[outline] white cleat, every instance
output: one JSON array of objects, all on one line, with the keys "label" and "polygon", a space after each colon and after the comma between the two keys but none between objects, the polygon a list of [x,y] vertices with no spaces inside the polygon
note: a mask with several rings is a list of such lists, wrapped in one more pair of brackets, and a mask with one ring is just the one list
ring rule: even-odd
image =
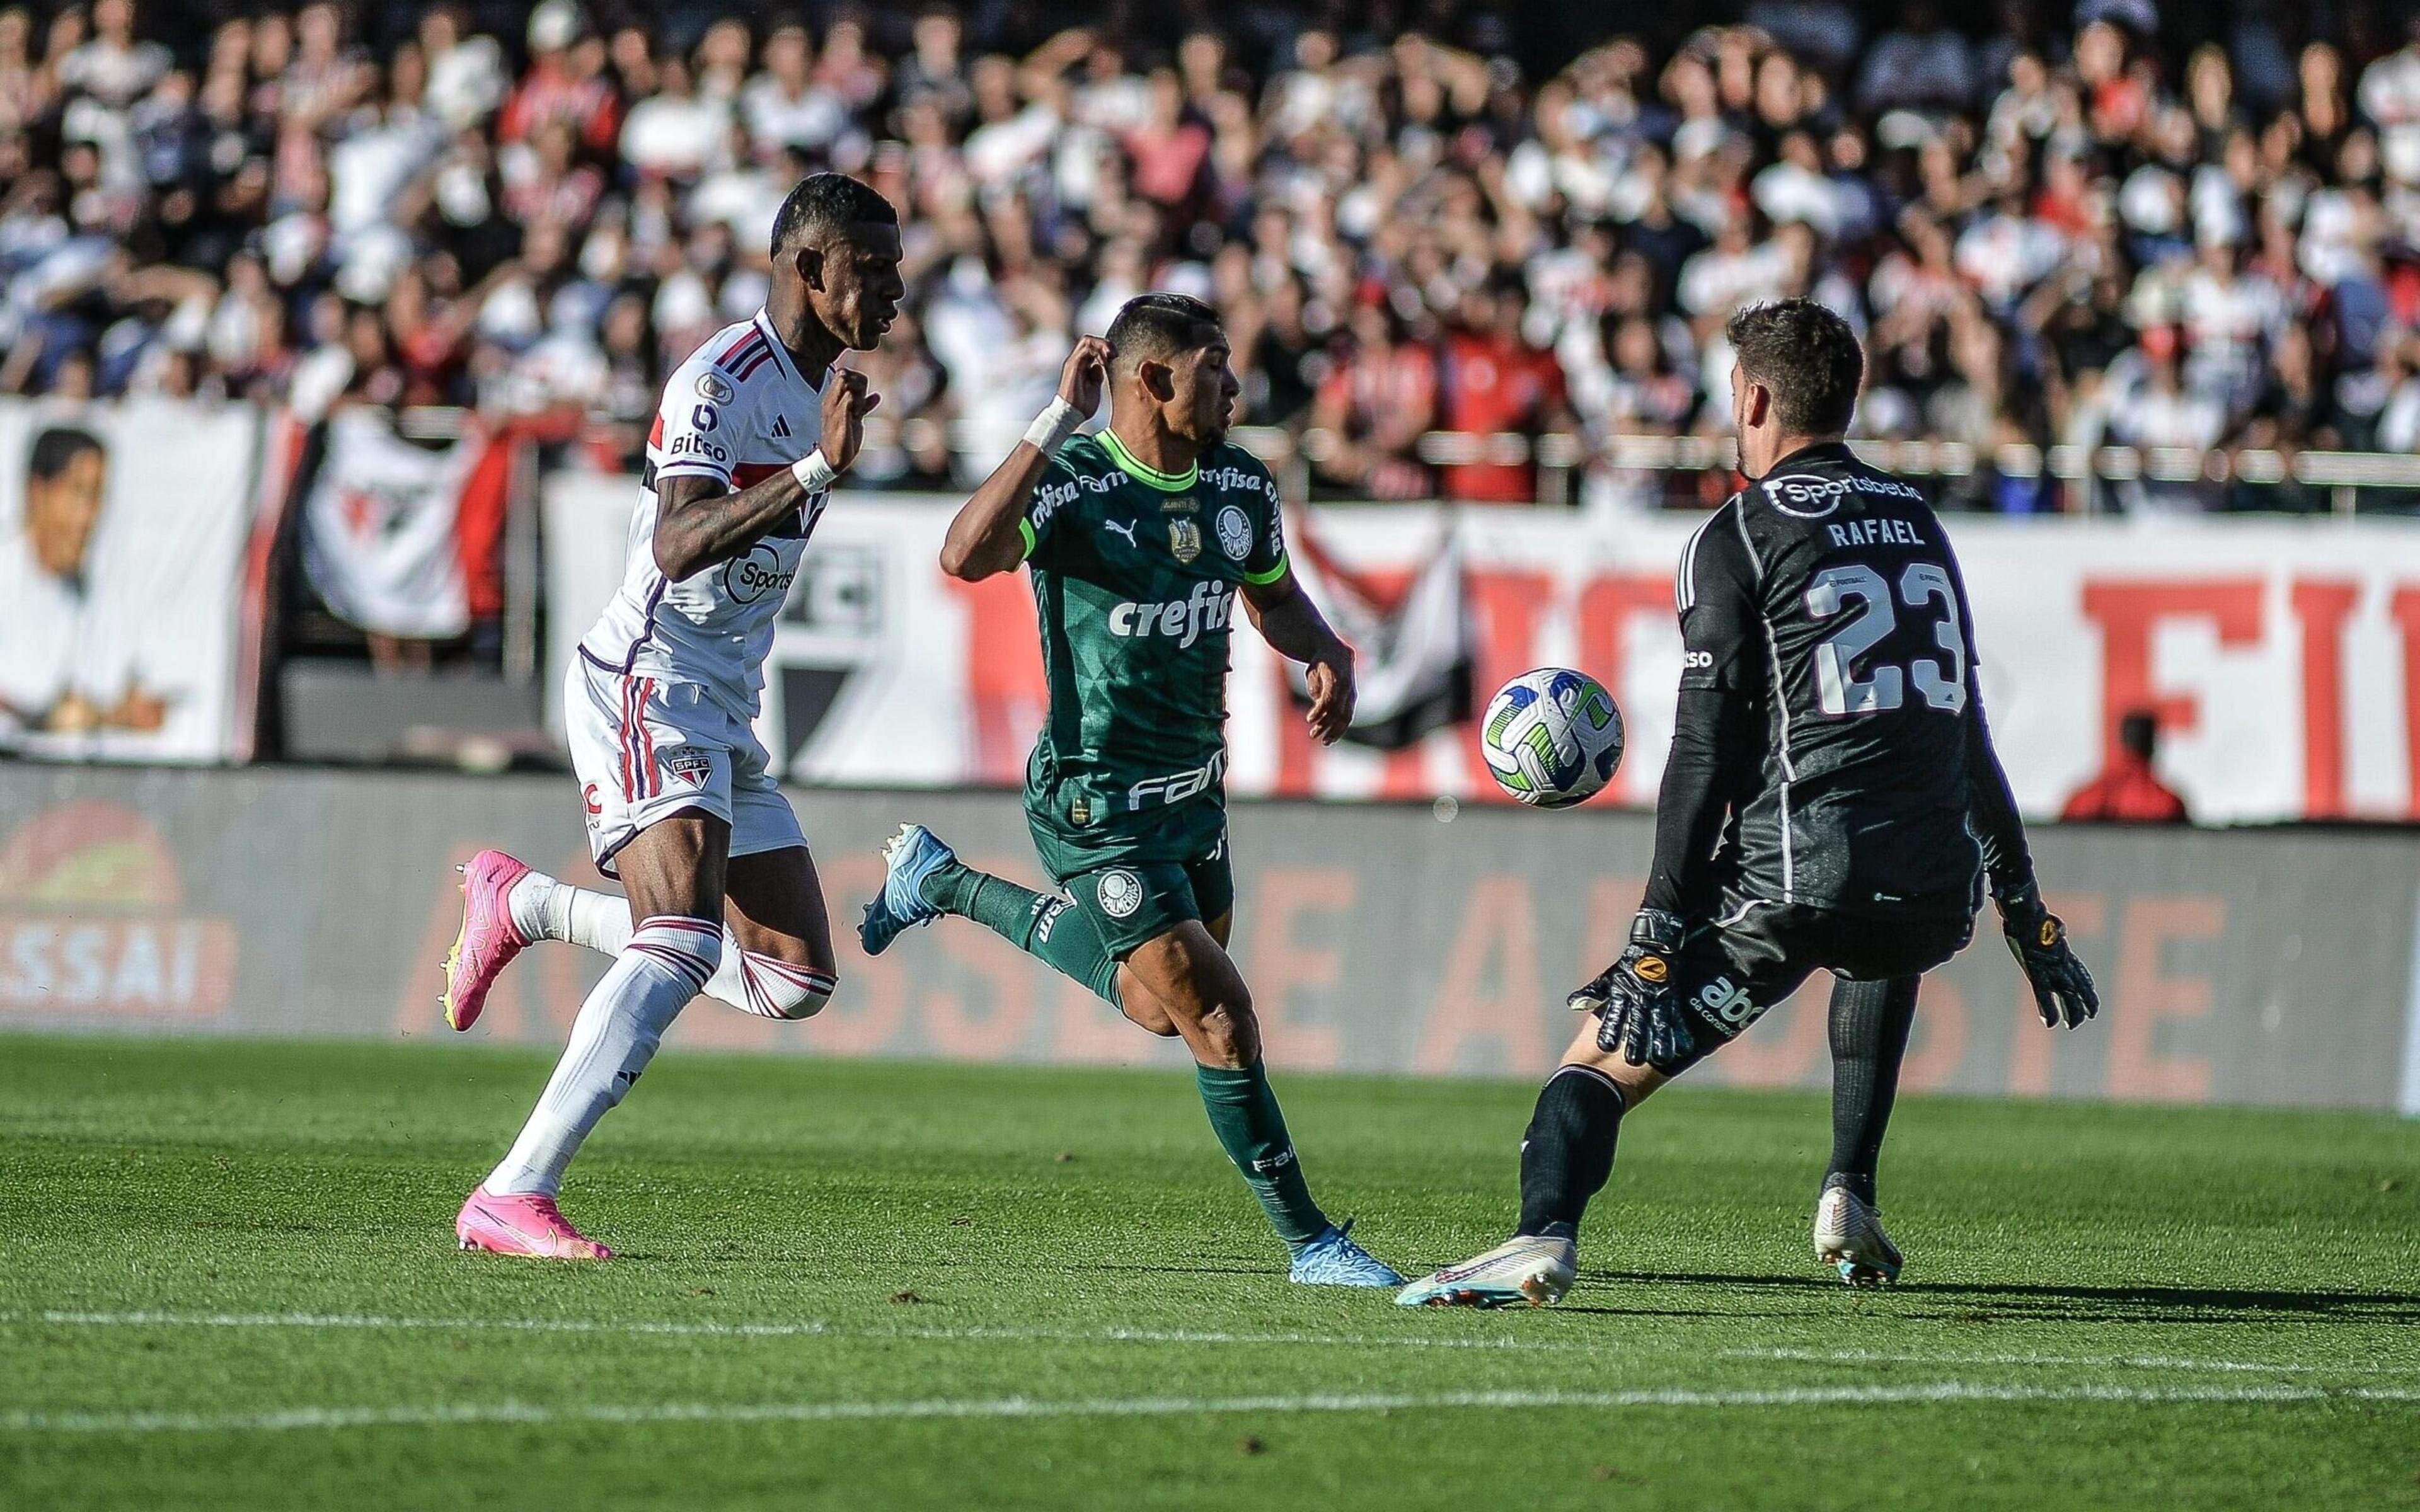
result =
[{"label": "white cleat", "polygon": [[1541,1236],[1516,1237],[1460,1265],[1445,1268],[1405,1288],[1397,1297],[1398,1305],[1498,1307],[1524,1304],[1541,1307],[1559,1301],[1572,1286],[1576,1271],[1576,1245],[1573,1240]]},{"label": "white cleat", "polygon": [[1818,1259],[1834,1267],[1844,1283],[1860,1288],[1885,1286],[1896,1283],[1903,1258],[1882,1227],[1877,1210],[1846,1189],[1836,1186],[1823,1193],[1813,1224],[1812,1242]]}]

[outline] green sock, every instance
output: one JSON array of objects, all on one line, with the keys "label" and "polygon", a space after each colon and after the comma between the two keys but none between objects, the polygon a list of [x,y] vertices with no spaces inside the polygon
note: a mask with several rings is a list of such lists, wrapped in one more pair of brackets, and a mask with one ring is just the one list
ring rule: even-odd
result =
[{"label": "green sock", "polygon": [[1280,1109],[1269,1085],[1263,1062],[1241,1070],[1196,1065],[1198,1088],[1215,1134],[1263,1206],[1273,1227],[1290,1250],[1297,1251],[1331,1226],[1308,1191]]},{"label": "green sock", "polygon": [[1113,1006],[1122,1006],[1116,986],[1117,962],[1111,957],[1090,918],[1063,898],[1042,894],[957,863],[939,869],[926,878],[920,890],[925,901],[942,911],[978,922],[1063,975],[1084,984]]}]

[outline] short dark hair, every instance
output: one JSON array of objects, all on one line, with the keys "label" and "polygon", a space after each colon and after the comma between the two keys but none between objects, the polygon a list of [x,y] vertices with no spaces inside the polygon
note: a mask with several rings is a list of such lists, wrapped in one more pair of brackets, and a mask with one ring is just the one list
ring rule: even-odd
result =
[{"label": "short dark hair", "polygon": [[105,450],[99,439],[90,431],[73,425],[54,425],[37,432],[28,452],[27,469],[30,479],[47,482],[60,477],[76,457],[86,453],[101,454]]},{"label": "short dark hair", "polygon": [[869,223],[897,224],[898,215],[895,207],[868,184],[838,172],[818,172],[802,178],[786,196],[777,215],[770,238],[770,254],[778,261],[785,250],[809,234],[844,232],[851,225]]},{"label": "short dark hair", "polygon": [[1854,331],[1840,316],[1810,299],[1796,298],[1751,305],[1732,315],[1727,325],[1727,336],[1741,373],[1768,388],[1774,397],[1780,425],[1789,435],[1825,436],[1845,433],[1853,417],[1864,370],[1864,355]]},{"label": "short dark hair", "polygon": [[1203,346],[1223,335],[1223,322],[1215,307],[1201,299],[1175,293],[1153,291],[1127,301],[1114,318],[1105,335],[1112,349],[1112,364],[1122,372],[1131,372],[1137,363],[1148,360],[1165,360]]}]

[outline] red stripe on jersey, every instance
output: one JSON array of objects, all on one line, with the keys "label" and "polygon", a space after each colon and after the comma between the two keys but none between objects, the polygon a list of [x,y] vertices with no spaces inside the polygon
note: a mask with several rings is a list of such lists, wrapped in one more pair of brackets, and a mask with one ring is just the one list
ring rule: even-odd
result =
[{"label": "red stripe on jersey", "polygon": [[741,358],[732,368],[733,376],[738,379],[745,380],[772,359],[772,350],[768,343]]},{"label": "red stripe on jersey", "polygon": [[661,776],[656,765],[652,735],[644,722],[644,710],[653,691],[653,680],[641,678],[636,695],[638,733],[643,751],[641,770],[646,796],[651,798],[660,795]]},{"label": "red stripe on jersey", "polygon": [[660,449],[662,444],[664,430],[664,423],[662,415],[659,411],[655,417],[648,436],[646,444],[650,447]]},{"label": "red stripe on jersey", "polygon": [[788,470],[792,464],[784,463],[737,463],[733,466],[732,477],[736,489],[745,489]]},{"label": "red stripe on jersey", "polygon": [[748,331],[715,359],[715,366],[728,366],[738,354],[752,343],[761,343],[765,339],[761,331],[752,325]]},{"label": "red stripe on jersey", "polygon": [[635,798],[630,733],[631,718],[631,680],[625,675],[621,689],[622,705],[617,738],[620,785],[624,803],[635,802]]}]

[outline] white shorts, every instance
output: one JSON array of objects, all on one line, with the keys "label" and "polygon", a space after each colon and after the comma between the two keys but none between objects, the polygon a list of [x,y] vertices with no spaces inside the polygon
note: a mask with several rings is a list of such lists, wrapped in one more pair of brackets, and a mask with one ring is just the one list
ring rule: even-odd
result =
[{"label": "white shorts", "polygon": [[566,678],[565,709],[572,763],[579,779],[593,857],[604,875],[615,876],[612,858],[644,829],[682,810],[703,810],[727,822],[731,831],[728,855],[743,856],[805,845],[797,817],[768,770],[769,758],[750,726],[709,699],[698,685],[624,675],[575,655]]}]

